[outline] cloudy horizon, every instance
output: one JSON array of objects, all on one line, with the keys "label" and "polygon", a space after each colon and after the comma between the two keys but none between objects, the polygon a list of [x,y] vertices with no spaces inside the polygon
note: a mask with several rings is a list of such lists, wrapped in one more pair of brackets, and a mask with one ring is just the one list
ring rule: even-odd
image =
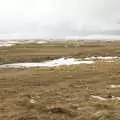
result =
[{"label": "cloudy horizon", "polygon": [[120,2],[119,0],[65,0],[4,0],[0,0],[0,39],[11,39],[18,38],[16,39],[27,38],[60,38],[73,37],[75,36],[83,38],[98,38],[102,39],[103,38],[120,39]]}]

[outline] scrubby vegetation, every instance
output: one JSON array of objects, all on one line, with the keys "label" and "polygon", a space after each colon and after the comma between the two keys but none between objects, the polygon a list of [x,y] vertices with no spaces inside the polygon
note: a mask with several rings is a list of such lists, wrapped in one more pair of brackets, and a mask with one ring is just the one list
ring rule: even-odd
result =
[{"label": "scrubby vegetation", "polygon": [[120,56],[120,42],[98,42],[80,41],[76,41],[74,45],[73,43],[75,42],[71,41],[68,41],[64,42],[54,42],[43,44],[39,45],[41,44],[18,44],[14,46],[10,47],[0,47],[0,64],[6,63],[23,62],[35,62],[52,59],[59,58],[64,56],[65,57],[74,57],[79,58],[83,57],[96,56]]},{"label": "scrubby vegetation", "polygon": [[[120,97],[120,88],[111,88],[110,85],[115,84],[120,84],[120,61],[109,63],[102,61],[98,61],[94,64],[88,65],[79,65],[65,66],[49,68],[33,68],[25,69],[27,68],[15,69],[0,69],[0,120],[120,120],[120,100],[109,100],[110,96]],[[82,46],[76,47],[72,46],[67,48],[60,46],[55,47],[47,45],[39,45],[33,44],[35,45],[30,44],[26,45],[18,45],[11,47],[4,48],[0,48],[0,52],[1,62],[13,62],[12,60],[17,61],[15,62],[22,61],[30,61],[34,58],[38,60],[42,60],[50,58],[65,56],[85,57],[95,55],[99,53],[104,56],[108,54],[112,56],[119,56],[118,52],[120,47],[120,44],[116,43],[106,43],[99,47]],[[109,99],[103,101],[101,100],[92,98],[91,95],[101,96]]]}]

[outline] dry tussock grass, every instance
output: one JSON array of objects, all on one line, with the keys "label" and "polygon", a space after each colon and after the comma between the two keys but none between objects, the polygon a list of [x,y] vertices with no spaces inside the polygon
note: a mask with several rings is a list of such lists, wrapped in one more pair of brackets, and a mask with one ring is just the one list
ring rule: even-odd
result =
[{"label": "dry tussock grass", "polygon": [[[0,119],[3,120],[120,120],[120,101],[116,100],[110,101],[112,100],[102,101],[91,98],[91,95],[95,95],[103,97],[108,97],[109,95],[116,96],[116,97],[120,96],[120,89],[116,88],[114,89],[109,86],[112,84],[120,84],[120,62],[118,61],[115,63],[109,63],[98,61],[92,65],[86,65],[66,66],[50,68],[40,68],[18,69],[0,69],[0,113]],[[71,55],[78,57],[82,57],[83,55],[78,53],[85,53],[85,58],[88,55],[96,55],[99,51],[103,55],[109,54],[112,56],[118,55],[119,44],[113,43],[108,43],[103,46],[98,47],[79,46],[75,47],[71,46],[67,49],[62,46],[53,47],[49,45],[47,49],[45,46],[31,45],[26,45],[23,50],[23,45],[18,45],[11,48],[0,48],[1,50],[0,52],[1,62],[5,61],[10,62],[15,58],[17,59],[14,61],[25,60],[30,60],[34,58],[34,56],[37,60],[40,56],[40,60],[45,57],[47,58],[48,56],[52,57],[65,56]],[[106,45],[108,47],[103,47]]]}]

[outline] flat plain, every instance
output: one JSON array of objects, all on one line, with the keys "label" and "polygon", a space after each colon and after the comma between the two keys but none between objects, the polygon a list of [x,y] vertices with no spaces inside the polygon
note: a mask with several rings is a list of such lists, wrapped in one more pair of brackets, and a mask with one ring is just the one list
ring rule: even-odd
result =
[{"label": "flat plain", "polygon": [[[111,85],[120,85],[120,60],[116,60],[113,62],[106,62],[103,60],[98,60],[93,64],[88,65],[84,64],[80,65],[62,66],[56,67],[47,68],[49,67],[31,68],[0,68],[0,120],[120,120],[120,87],[111,88]],[[67,42],[52,42],[44,44],[18,44],[14,46],[10,47],[0,47],[0,64],[22,62],[37,62],[59,58],[64,57],[82,58],[94,56],[116,56],[120,57],[120,42],[112,42],[90,41],[69,41]],[[92,96],[100,96],[96,98]],[[113,97],[117,99],[112,99]],[[98,98],[105,98],[103,99]]]}]

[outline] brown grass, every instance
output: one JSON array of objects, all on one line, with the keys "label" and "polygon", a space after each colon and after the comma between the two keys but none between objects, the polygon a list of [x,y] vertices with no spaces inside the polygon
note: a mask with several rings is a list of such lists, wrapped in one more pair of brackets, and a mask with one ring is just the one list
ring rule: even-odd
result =
[{"label": "brown grass", "polygon": [[120,105],[119,101],[101,101],[91,98],[91,95],[97,95],[108,98],[107,97],[110,93],[114,96],[120,96],[119,88],[113,89],[109,87],[112,84],[120,84],[119,80],[120,78],[119,74],[120,68],[120,63],[114,63],[110,64],[101,62],[99,64],[97,63],[94,65],[86,65],[62,67],[52,68],[44,68],[22,69],[1,69],[0,72],[0,99],[1,103],[0,108],[1,113],[0,118],[7,120],[9,119],[14,120],[19,120],[23,119],[28,120],[37,120],[42,119],[55,120],[53,119],[59,120],[63,119],[64,120],[81,120],[85,119],[86,120],[90,120],[94,119],[96,120],[100,119],[106,120],[108,117],[111,120],[119,120],[120,115],[119,108],[120,110]]},{"label": "brown grass", "polygon": [[120,56],[120,42],[76,42],[76,44],[72,44],[75,42],[70,43],[68,42],[59,43],[59,42],[54,43],[56,42],[53,43],[40,45],[36,44],[24,44],[26,45],[19,44],[15,46],[9,47],[1,47],[0,50],[0,61],[1,65],[3,63],[20,62],[33,62],[57,58],[64,57],[62,56],[69,57],[73,56],[75,57],[79,57],[96,56]]},{"label": "brown grass", "polygon": [[[0,120],[120,120],[120,101],[114,100],[101,101],[96,99],[91,98],[91,95],[95,95],[107,98],[110,94],[113,96],[120,97],[120,89],[118,88],[114,89],[109,87],[112,84],[120,84],[120,61],[113,63],[108,63],[99,61],[92,65],[88,65],[66,66],[50,68],[40,68],[18,69],[0,69]],[[45,48],[43,45],[43,49],[40,45],[40,49],[32,47],[33,46],[27,45],[31,48],[26,48],[26,53],[23,53],[24,49],[22,49],[24,45],[17,45],[20,47],[15,46],[11,48],[2,48],[2,53],[0,50],[1,57],[6,58],[10,60],[9,63],[15,56],[16,60],[18,55],[20,60],[24,56],[26,60],[25,54],[30,55],[30,59],[33,57],[31,57],[35,52],[36,58],[41,54],[45,53],[46,57],[49,50],[49,55],[57,54],[58,52],[63,51],[59,54],[65,55],[64,54],[72,53],[75,50],[76,53],[81,51],[77,51],[77,49],[83,49],[84,53],[89,55],[97,52],[104,50],[104,55],[107,53],[105,50],[106,49],[112,50],[111,55],[117,55],[115,54],[118,49],[118,44],[112,45],[110,42],[109,45],[110,48],[96,47],[97,48],[89,47],[91,48],[82,47],[66,49],[61,50],[61,48],[57,47],[53,50],[51,47]],[[110,46],[116,46],[112,49]],[[3,52],[3,49],[8,51]],[[55,53],[50,52],[55,50]],[[31,52],[28,51],[31,49]],[[37,50],[39,50],[37,54]],[[98,51],[95,50],[98,49]],[[5,55],[2,54],[5,53]]]}]

